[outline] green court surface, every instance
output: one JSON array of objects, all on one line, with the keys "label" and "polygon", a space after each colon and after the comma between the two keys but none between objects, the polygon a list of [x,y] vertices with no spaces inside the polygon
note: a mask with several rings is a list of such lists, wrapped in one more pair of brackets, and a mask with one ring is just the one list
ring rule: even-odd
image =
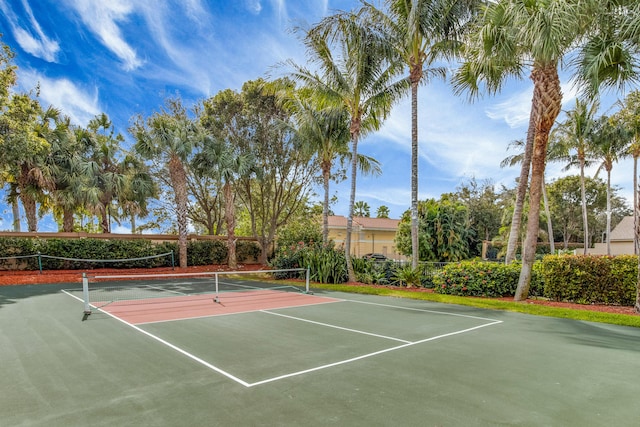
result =
[{"label": "green court surface", "polygon": [[637,426],[640,422],[640,329],[394,298],[319,291],[307,298],[326,297],[317,304],[260,309],[178,320],[131,323],[97,309],[83,322],[83,303],[62,291],[78,284],[0,287],[0,425],[5,426],[416,426]]}]

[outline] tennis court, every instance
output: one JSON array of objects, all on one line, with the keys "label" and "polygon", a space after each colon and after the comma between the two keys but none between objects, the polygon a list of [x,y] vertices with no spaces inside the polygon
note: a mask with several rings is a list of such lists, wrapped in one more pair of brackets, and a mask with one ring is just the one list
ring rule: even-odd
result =
[{"label": "tennis court", "polygon": [[640,370],[640,329],[487,310],[404,299],[308,290],[306,284],[280,286],[239,277],[209,278],[181,276],[123,281],[105,278],[84,286],[82,282],[62,285],[9,286],[0,288],[0,356],[4,372],[0,379],[0,425],[19,426],[134,425],[138,426],[325,425],[373,426],[420,425],[432,426],[489,425],[563,426],[638,425],[640,384],[634,377]]}]

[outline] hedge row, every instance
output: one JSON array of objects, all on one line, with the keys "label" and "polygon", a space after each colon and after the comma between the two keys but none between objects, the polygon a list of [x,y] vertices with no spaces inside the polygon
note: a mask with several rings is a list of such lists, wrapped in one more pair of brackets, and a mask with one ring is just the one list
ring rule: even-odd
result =
[{"label": "hedge row", "polygon": [[558,301],[570,301],[583,304],[602,304],[631,306],[635,304],[638,278],[638,257],[630,255],[613,257],[607,256],[571,256],[545,257],[543,261],[543,276],[545,284],[545,296]]},{"label": "hedge row", "polygon": [[[433,276],[434,292],[452,295],[488,297],[502,297],[515,295],[521,268],[521,263],[514,263],[507,265],[495,262],[466,261],[447,265],[442,270]],[[529,294],[533,296],[540,296],[543,292],[543,285],[539,271],[536,267],[532,273],[532,277]]]},{"label": "hedge row", "polygon": [[[541,296],[557,301],[566,301],[584,304],[601,304],[631,306],[635,304],[638,279],[638,258],[632,255],[612,257],[604,256],[584,256],[563,255],[559,256],[547,256],[533,265],[529,296]],[[513,296],[517,287],[521,266],[518,262],[508,265],[490,262],[466,261],[445,266],[442,271],[433,276],[434,292],[445,294],[468,296],[496,297]]]},{"label": "hedge row", "polygon": [[[148,240],[66,239],[0,238],[0,270],[37,270],[41,261],[43,270],[109,268],[148,268],[179,265],[178,246],[176,242],[154,243]],[[226,262],[228,253],[226,242],[216,241],[189,241],[187,247],[189,266],[201,265],[222,264]],[[237,245],[237,258],[239,262],[257,259],[261,250],[255,242],[241,240]],[[83,260],[111,260],[145,258],[131,261],[111,262],[66,260],[58,258],[67,258]],[[33,255],[43,255],[39,258]],[[173,254],[159,257],[163,254]]]}]

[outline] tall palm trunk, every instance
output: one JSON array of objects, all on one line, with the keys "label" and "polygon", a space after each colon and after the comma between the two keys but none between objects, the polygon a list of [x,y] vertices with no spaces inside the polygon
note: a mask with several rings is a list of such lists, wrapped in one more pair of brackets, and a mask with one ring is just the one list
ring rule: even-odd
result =
[{"label": "tall palm trunk", "polygon": [[421,66],[419,67],[412,67],[410,79],[411,81],[411,99],[412,117],[411,132],[412,136],[411,151],[412,151],[411,158],[411,232],[412,254],[412,268],[417,269],[419,259],[418,230],[418,140],[418,123],[417,112],[418,104],[417,100],[418,94],[418,85],[423,72]]},{"label": "tall palm trunk", "polygon": [[17,199],[11,201],[12,208],[13,222],[13,231],[15,232],[19,232],[21,231],[20,218],[19,205]]},{"label": "tall palm trunk", "polygon": [[234,192],[232,191],[232,187],[229,182],[225,182],[223,189],[225,204],[225,217],[227,229],[228,262],[228,267],[231,269],[237,269],[236,237],[235,236],[235,207]]},{"label": "tall palm trunk", "polygon": [[[637,231],[639,226],[638,221],[640,215],[639,196],[640,189],[638,187],[638,156],[634,151],[633,162],[633,168],[634,208],[634,226]],[[637,232],[634,237],[634,254],[640,254],[640,237]]]},{"label": "tall palm trunk", "polygon": [[324,194],[322,216],[323,226],[322,231],[323,241],[323,245],[327,245],[329,240],[328,235],[329,231],[328,226],[329,202],[330,197],[329,196],[330,167],[330,163],[323,161],[321,165],[323,182],[323,188]]},{"label": "tall palm trunk", "polygon": [[520,229],[525,199],[528,186],[529,174],[531,166],[531,160],[533,151],[535,132],[535,110],[532,99],[532,104],[524,154],[522,161],[521,168],[516,195],[516,199],[510,230],[505,258],[505,264],[509,264],[515,260],[517,249],[517,245],[520,234]]},{"label": "tall palm trunk", "polygon": [[73,209],[64,206],[63,211],[63,232],[73,232],[74,220],[74,213]]},{"label": "tall palm trunk", "polygon": [[356,279],[351,258],[351,242],[354,210],[356,191],[357,163],[358,156],[357,152],[361,121],[361,117],[359,115],[352,117],[350,129],[352,144],[351,180],[351,184],[349,206],[347,221],[347,226],[345,242],[345,256],[347,264],[348,282],[355,282]]},{"label": "tall palm trunk", "polygon": [[585,162],[585,153],[584,148],[580,148],[578,152],[580,164],[580,172],[581,194],[582,214],[583,218],[584,242],[584,247],[583,254],[587,256],[589,244],[588,215],[586,197],[585,172],[584,174]]},{"label": "tall palm trunk", "polygon": [[553,230],[549,205],[544,177],[543,178],[542,191],[543,201],[545,209],[545,214],[547,221],[547,230],[549,238],[550,252],[551,254],[555,254],[555,246]]},{"label": "tall palm trunk", "polygon": [[173,155],[168,162],[169,170],[172,186],[175,190],[174,198],[177,212],[178,237],[179,255],[179,268],[186,268],[188,264],[187,261],[187,210],[188,206],[187,189],[187,182],[186,173],[183,165],[181,161],[177,156]]},{"label": "tall palm trunk", "polygon": [[611,171],[611,167],[609,166],[606,168],[607,172],[607,178],[606,201],[606,230],[607,236],[606,240],[607,248],[607,255],[610,256],[611,254],[610,236],[611,230]]},{"label": "tall palm trunk", "polygon": [[541,193],[546,162],[547,147],[550,131],[561,109],[562,95],[557,69],[557,64],[535,65],[531,75],[534,84],[534,97],[533,104],[536,108],[535,117],[535,134],[531,165],[531,175],[529,216],[527,224],[527,230],[523,250],[523,257],[522,267],[514,299],[520,301],[528,297],[532,269],[535,259],[539,226],[539,218],[541,202]]}]

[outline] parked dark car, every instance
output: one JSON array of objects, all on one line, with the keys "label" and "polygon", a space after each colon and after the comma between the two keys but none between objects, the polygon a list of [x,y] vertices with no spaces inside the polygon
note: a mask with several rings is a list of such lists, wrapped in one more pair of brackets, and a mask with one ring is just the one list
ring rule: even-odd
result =
[{"label": "parked dark car", "polygon": [[368,259],[376,261],[385,261],[388,259],[385,255],[378,253],[368,253],[370,254],[366,254],[362,257],[365,259]]}]

